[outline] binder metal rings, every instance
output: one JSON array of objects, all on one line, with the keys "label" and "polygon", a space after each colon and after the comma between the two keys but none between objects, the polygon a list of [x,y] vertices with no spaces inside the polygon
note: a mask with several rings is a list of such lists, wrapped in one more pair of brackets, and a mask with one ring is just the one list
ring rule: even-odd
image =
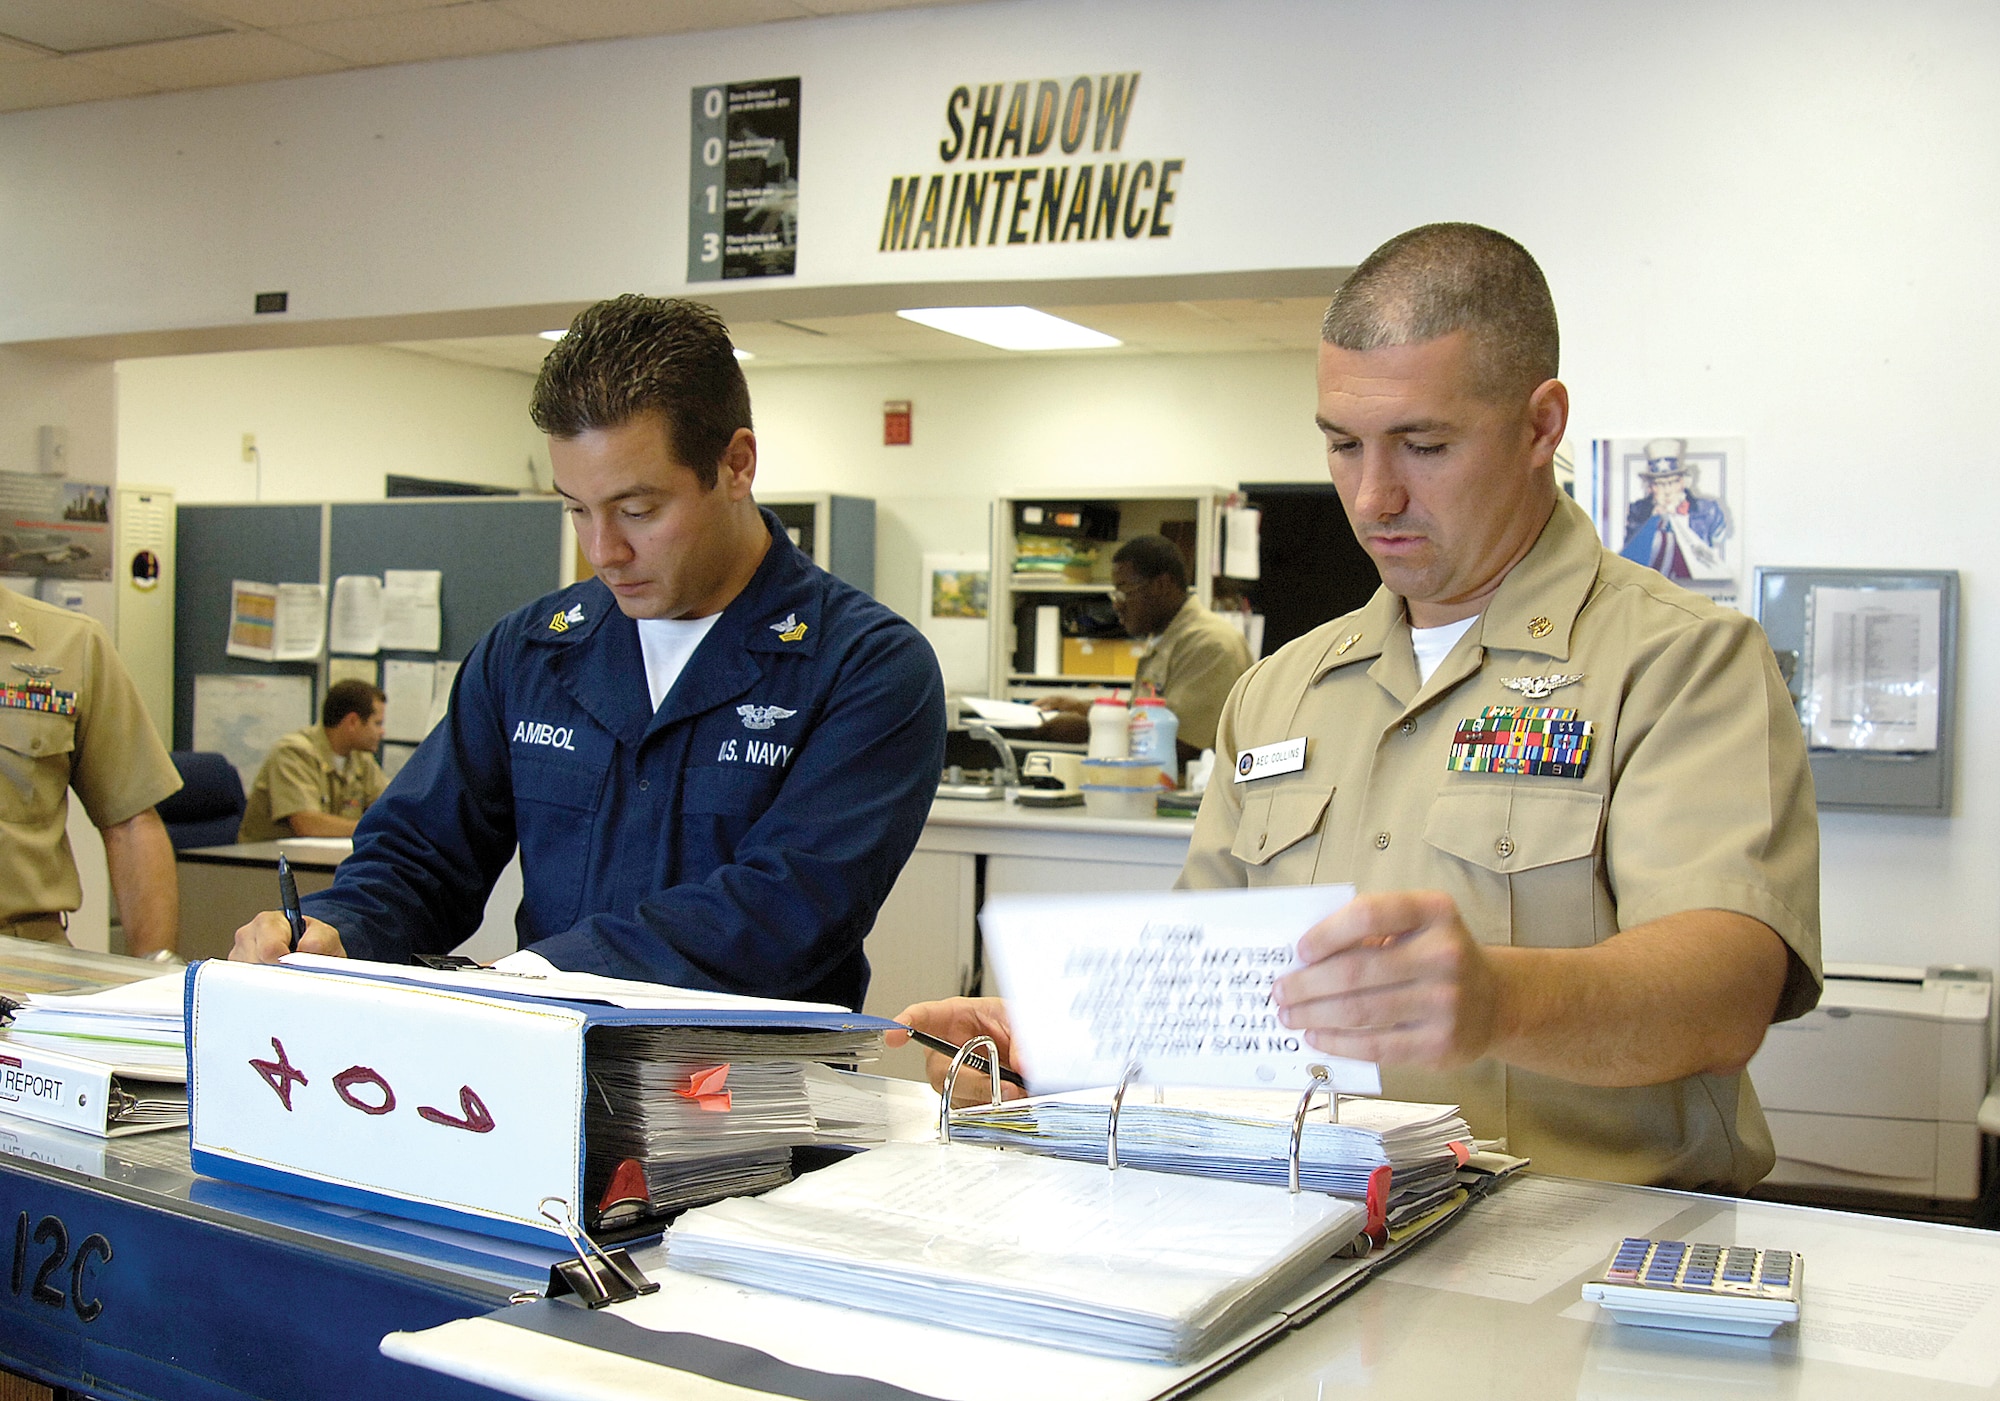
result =
[{"label": "binder metal rings", "polygon": [[1325,1065],[1315,1064],[1310,1069],[1312,1080],[1302,1094],[1292,1120],[1288,1152],[1288,1184],[1291,1194],[1297,1194],[1302,1190],[1300,1181],[1303,1131],[1313,1098],[1324,1089],[1328,1097],[1329,1122],[1338,1122],[1338,1094],[1332,1089],[1330,1072]]},{"label": "binder metal rings", "polygon": [[1132,1061],[1127,1065],[1114,1094],[1107,1121],[1106,1146],[1106,1170],[1116,1171],[1119,1166],[1117,1143],[1120,1116],[1127,1090],[1143,1071],[1140,1062]]},{"label": "binder metal rings", "polygon": [[[943,1144],[951,1143],[951,1112],[957,1076],[969,1058],[984,1048],[985,1066],[996,1067],[1001,1065],[996,1042],[989,1036],[977,1036],[966,1041],[955,1054],[943,1081],[939,1121],[939,1138]],[[1003,1103],[999,1077],[995,1074],[989,1074],[992,1106],[997,1107]]]}]

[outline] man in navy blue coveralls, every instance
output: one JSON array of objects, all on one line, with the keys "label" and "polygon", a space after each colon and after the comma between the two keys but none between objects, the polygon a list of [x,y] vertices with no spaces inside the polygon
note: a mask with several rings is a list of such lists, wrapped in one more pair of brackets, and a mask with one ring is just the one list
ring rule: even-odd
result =
[{"label": "man in navy blue coveralls", "polygon": [[[586,310],[548,358],[534,392],[533,418],[550,437],[553,474],[597,577],[539,600],[501,621],[469,655],[455,682],[449,712],[365,816],[331,889],[306,898],[305,951],[397,962],[454,948],[474,931],[493,883],[519,842],[524,884],[515,961],[686,986],[861,1006],[869,977],[862,942],[924,825],[943,759],[944,697],[934,653],[907,621],[813,565],[750,495],[757,462],[746,387],[721,320],[693,303],[625,296]],[[238,931],[232,958],[271,962],[287,950],[286,920],[268,911]]]}]

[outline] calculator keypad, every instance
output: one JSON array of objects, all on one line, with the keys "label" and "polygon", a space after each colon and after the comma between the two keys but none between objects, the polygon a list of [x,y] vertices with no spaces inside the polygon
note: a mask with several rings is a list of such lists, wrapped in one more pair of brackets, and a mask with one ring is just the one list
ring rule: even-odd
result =
[{"label": "calculator keypad", "polygon": [[1625,1238],[1604,1273],[1605,1282],[1684,1292],[1786,1300],[1795,1299],[1796,1256],[1790,1251],[1632,1238]]}]

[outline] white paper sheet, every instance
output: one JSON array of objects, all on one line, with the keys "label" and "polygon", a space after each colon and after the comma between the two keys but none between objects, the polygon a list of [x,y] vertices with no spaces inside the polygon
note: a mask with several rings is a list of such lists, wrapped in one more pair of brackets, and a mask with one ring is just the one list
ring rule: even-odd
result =
[{"label": "white paper sheet", "polygon": [[1811,640],[1809,681],[1804,708],[1812,747],[1850,751],[1931,752],[1938,748],[1941,592],[1935,589],[1819,588],[1810,591]]},{"label": "white paper sheet", "polygon": [[425,729],[426,734],[442,722],[447,714],[452,688],[461,663],[455,661],[441,660],[434,664],[431,704]]},{"label": "white paper sheet", "polygon": [[324,591],[319,584],[289,583],[274,585],[251,581],[232,581],[230,622],[225,650],[228,656],[264,661],[312,660],[318,657],[324,642]]},{"label": "white paper sheet", "polygon": [[1031,703],[972,696],[961,697],[961,704],[982,720],[998,729],[1037,728],[1047,720],[1045,714]]},{"label": "white paper sheet", "polygon": [[278,739],[313,722],[313,678],[303,675],[202,675],[195,677],[194,749],[223,753],[237,770],[246,793],[252,788],[257,773]]},{"label": "white paper sheet", "polygon": [[379,686],[379,664],[371,657],[351,657],[331,656],[328,660],[328,686],[347,680],[360,680],[371,686]]},{"label": "white paper sheet", "polygon": [[1236,579],[1253,581],[1260,578],[1260,533],[1261,511],[1250,507],[1233,507],[1222,511],[1224,545],[1221,574]]},{"label": "white paper sheet", "polygon": [[1622,1194],[1611,1198],[1592,1184],[1524,1175],[1478,1204],[1478,1229],[1447,1232],[1393,1267],[1383,1276],[1395,1282],[1519,1303],[1530,1303],[1608,1259],[1618,1242],[1628,1235],[1647,1235],[1687,1207],[1687,1200],[1662,1193],[1654,1217],[1635,1219],[1633,1202]]},{"label": "white paper sheet", "polygon": [[439,648],[441,635],[441,590],[442,572],[437,570],[385,570],[383,578],[381,636],[381,647],[385,650],[436,652]]},{"label": "white paper sheet", "polygon": [[1325,1055],[1279,1024],[1269,996],[1272,981],[1296,963],[1295,943],[1308,928],[1353,898],[1352,885],[1324,885],[1250,890],[1068,896],[995,896],[979,915],[987,950],[1007,1002],[1020,1065],[1037,1094],[1117,1083],[1128,1064],[1137,1059],[1144,1083],[1298,1090],[1310,1082],[1312,1066],[1326,1066],[1338,1091],[1379,1095],[1380,1075],[1374,1064]]},{"label": "white paper sheet", "polygon": [[383,690],[386,696],[385,738],[393,741],[419,742],[428,734],[431,726],[436,668],[433,662],[386,659],[383,664]]},{"label": "white paper sheet", "polygon": [[371,656],[380,651],[383,619],[383,581],[374,575],[343,575],[335,579],[333,595],[329,651]]}]

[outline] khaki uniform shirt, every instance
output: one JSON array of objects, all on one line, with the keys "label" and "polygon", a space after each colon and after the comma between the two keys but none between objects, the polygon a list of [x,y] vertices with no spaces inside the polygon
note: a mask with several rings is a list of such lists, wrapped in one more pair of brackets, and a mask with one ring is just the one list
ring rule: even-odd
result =
[{"label": "khaki uniform shirt", "polygon": [[[1772,927],[1795,955],[1776,1018],[1796,1017],[1816,1004],[1819,982],[1818,827],[1801,728],[1757,624],[1600,548],[1585,512],[1563,498],[1534,548],[1503,582],[1482,616],[1421,688],[1403,600],[1383,589],[1364,608],[1301,637],[1245,675],[1222,715],[1217,774],[1202,804],[1181,884],[1189,888],[1352,882],[1363,890],[1436,889],[1449,894],[1481,944],[1574,949],[1672,913],[1709,908],[1738,912]],[[1384,1068],[1384,1092],[1396,1098],[1461,1103],[1476,1135],[1499,1138],[1549,1172],[1692,1189],[1748,1189],[1775,1161],[1769,1131],[1746,1076],[1703,1075],[1645,1088],[1590,1088],[1487,1060],[1454,1072]],[[1592,745],[1580,777],[1450,771],[1455,728],[1488,707],[1558,706],[1593,724]],[[1246,749],[1302,736],[1308,739],[1305,770],[1236,784],[1228,760]],[[1507,680],[1567,678],[1540,700],[1504,684]]]},{"label": "khaki uniform shirt", "polygon": [[1150,682],[1178,719],[1177,740],[1199,750],[1215,746],[1216,724],[1231,687],[1249,665],[1249,650],[1242,634],[1205,608],[1191,594],[1136,666],[1136,682]]},{"label": "khaki uniform shirt", "polygon": [[26,917],[75,911],[83,895],[66,833],[69,790],[74,789],[94,826],[109,828],[140,814],[179,789],[181,780],[103,626],[87,616],[28,599],[0,585],[0,925]]},{"label": "khaki uniform shirt", "polygon": [[239,842],[267,841],[295,835],[279,823],[296,813],[309,811],[356,820],[387,786],[387,778],[373,755],[359,749],[349,754],[344,770],[334,753],[323,726],[313,725],[285,736],[277,743],[261,767],[246,802],[245,814],[239,829]]}]

